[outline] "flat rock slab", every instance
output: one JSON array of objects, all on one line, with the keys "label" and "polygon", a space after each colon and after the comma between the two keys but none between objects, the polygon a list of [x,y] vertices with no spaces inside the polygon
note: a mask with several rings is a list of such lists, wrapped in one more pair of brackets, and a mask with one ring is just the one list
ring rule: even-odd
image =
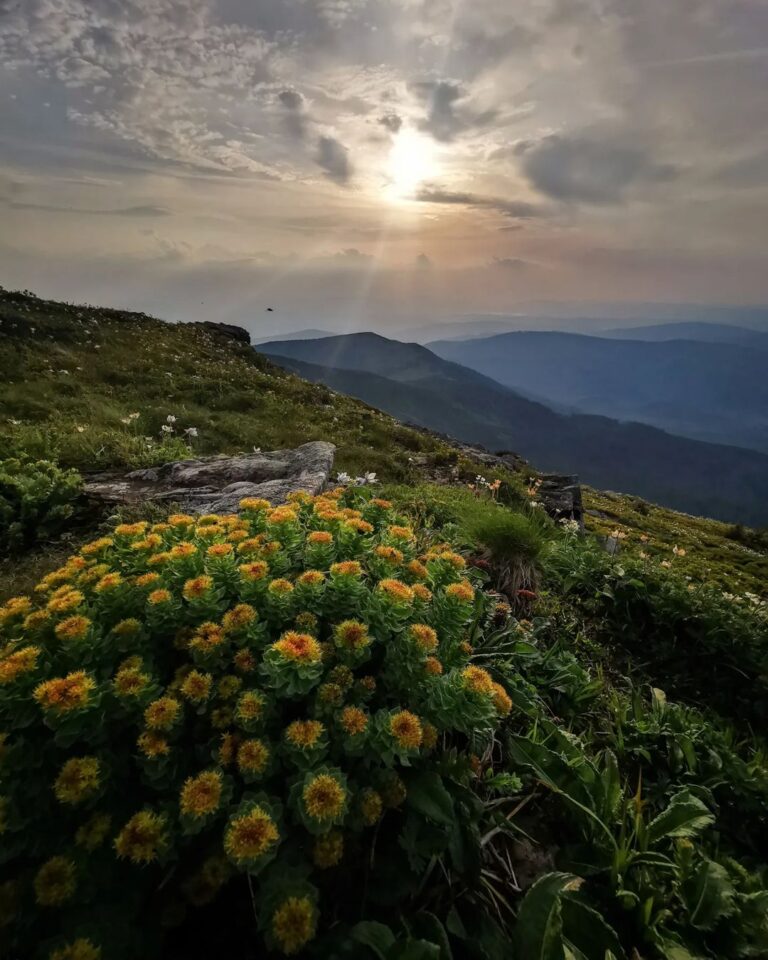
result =
[{"label": "flat rock slab", "polygon": [[236,513],[239,508],[239,501],[246,496],[264,498],[275,504],[284,503],[290,493],[302,490],[314,495],[322,491],[328,482],[334,459],[335,445],[322,441],[314,441],[295,448],[233,457],[224,456],[176,461],[155,467],[133,471],[125,474],[106,473],[90,476],[85,485],[85,492],[92,497],[108,503],[127,504],[149,501],[178,503],[180,509],[193,513]]}]

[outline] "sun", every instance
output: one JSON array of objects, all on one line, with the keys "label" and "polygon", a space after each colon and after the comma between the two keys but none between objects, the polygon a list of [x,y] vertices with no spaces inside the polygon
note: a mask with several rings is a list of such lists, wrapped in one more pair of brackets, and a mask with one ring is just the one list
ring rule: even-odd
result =
[{"label": "sun", "polygon": [[412,198],[419,184],[436,178],[439,171],[439,165],[434,143],[431,139],[410,130],[403,130],[397,134],[390,151],[387,168],[387,184],[385,191],[386,197],[394,202]]}]

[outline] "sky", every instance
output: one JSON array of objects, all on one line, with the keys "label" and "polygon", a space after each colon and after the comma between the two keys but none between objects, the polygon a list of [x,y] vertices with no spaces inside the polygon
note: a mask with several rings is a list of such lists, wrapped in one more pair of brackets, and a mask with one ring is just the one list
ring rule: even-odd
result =
[{"label": "sky", "polygon": [[375,327],[383,331],[471,315],[495,316],[530,310],[533,302],[768,304],[768,3],[758,0],[0,0],[0,284],[52,297],[145,310],[171,320],[215,319],[244,324],[255,333],[314,327],[336,330]]}]

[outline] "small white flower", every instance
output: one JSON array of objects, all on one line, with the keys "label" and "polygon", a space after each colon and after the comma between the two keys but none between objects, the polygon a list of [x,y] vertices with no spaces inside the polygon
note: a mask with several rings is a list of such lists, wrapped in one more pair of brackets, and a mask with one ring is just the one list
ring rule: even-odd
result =
[{"label": "small white flower", "polygon": [[85,427],[81,425],[76,425],[75,429],[78,433],[82,433],[85,431]]},{"label": "small white flower", "polygon": [[366,473],[364,478],[365,482],[369,484],[373,484],[378,483],[377,477],[375,472]]},{"label": "small white flower", "polygon": [[132,421],[137,419],[141,416],[139,412],[133,412],[128,415],[128,420]]},{"label": "small white flower", "polygon": [[16,419],[8,418],[8,422],[13,426],[17,426],[21,424],[21,421]]},{"label": "small white flower", "polygon": [[261,448],[259,447],[254,446],[252,449],[255,454],[261,453]]},{"label": "small white flower", "polygon": [[177,418],[173,415],[169,414],[166,419],[167,424],[172,424],[176,422]]},{"label": "small white flower", "polygon": [[189,427],[184,430],[184,432],[189,438],[194,438],[198,436],[198,429],[195,427]]},{"label": "small white flower", "polygon": [[163,424],[161,427],[161,431],[166,434],[172,434],[174,431],[172,426],[167,424]]},{"label": "small white flower", "polygon": [[337,482],[341,484],[349,484],[351,481],[351,476],[345,472],[340,472],[337,476]]}]

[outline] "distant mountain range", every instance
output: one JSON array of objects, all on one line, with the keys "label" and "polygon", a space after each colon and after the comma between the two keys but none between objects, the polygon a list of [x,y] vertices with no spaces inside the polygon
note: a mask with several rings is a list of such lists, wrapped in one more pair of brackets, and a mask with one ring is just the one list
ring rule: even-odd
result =
[{"label": "distant mountain range", "polygon": [[672,340],[691,340],[701,342],[747,345],[768,352],[768,332],[725,324],[701,322],[675,322],[614,329],[600,332],[599,336],[605,337],[644,341],[664,342]]},{"label": "distant mountain range", "polygon": [[686,512],[757,525],[768,523],[768,455],[686,439],[637,423],[622,423],[600,416],[562,414],[531,400],[476,371],[439,357],[419,344],[397,342],[369,332],[311,340],[283,340],[260,345],[259,351],[305,378],[359,398],[401,419],[494,449],[516,450],[539,469],[578,473],[584,481],[599,487],[630,492]]},{"label": "distant mountain range", "polygon": [[[459,342],[445,340],[428,344],[429,349],[446,360],[460,362],[510,388],[559,408],[640,422],[695,439],[750,448],[768,453],[768,334],[734,329],[733,334],[719,326],[711,333],[697,323],[696,332],[723,338],[728,335],[741,342],[710,342],[664,338],[663,342],[625,339],[620,331],[613,338],[564,333],[519,332]],[[660,337],[680,328],[673,323],[655,334]]]}]

